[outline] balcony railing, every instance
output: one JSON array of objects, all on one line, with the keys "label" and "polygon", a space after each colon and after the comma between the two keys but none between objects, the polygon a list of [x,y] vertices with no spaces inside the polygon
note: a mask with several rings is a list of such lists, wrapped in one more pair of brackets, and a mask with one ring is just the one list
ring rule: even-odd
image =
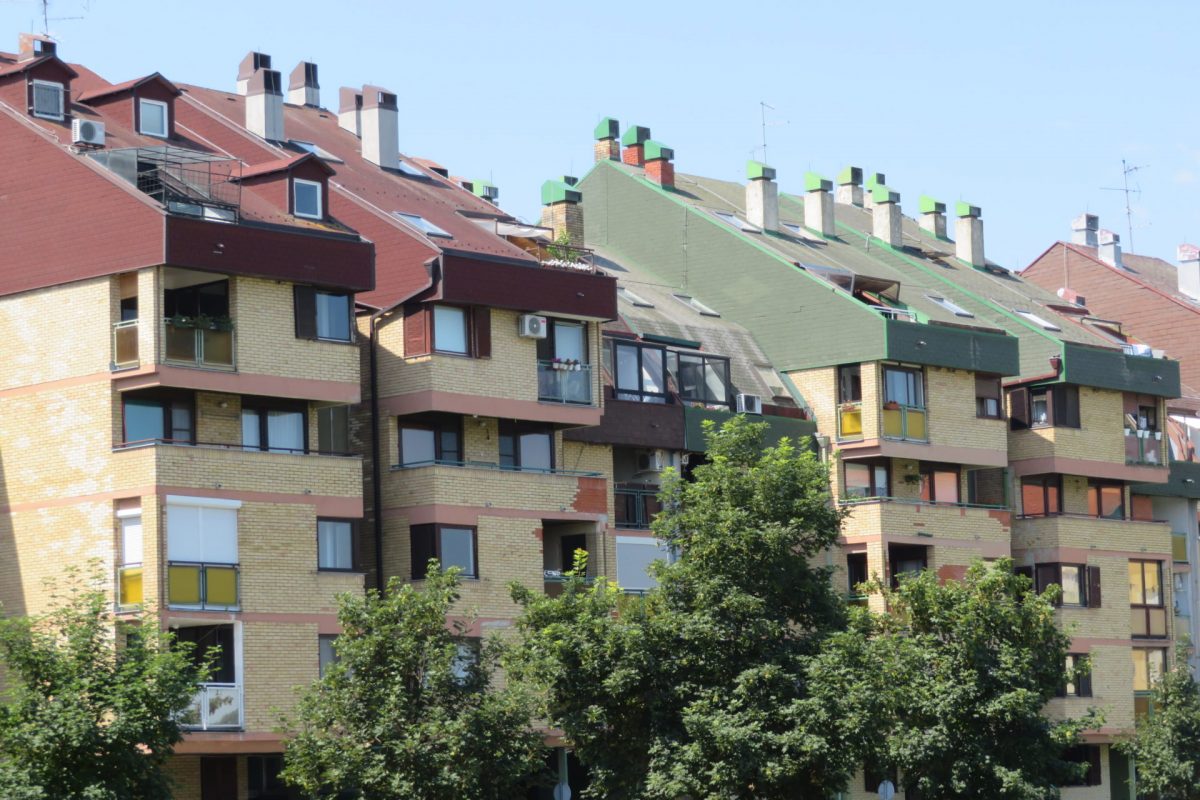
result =
[{"label": "balcony railing", "polygon": [[168,605],[173,608],[213,610],[237,610],[239,605],[239,569],[237,564],[210,564],[195,562],[182,562],[170,561],[168,565]]},{"label": "balcony railing", "polygon": [[139,366],[138,337],[138,320],[129,320],[114,323],[112,334],[113,338],[112,347],[113,358],[112,369],[122,369]]},{"label": "balcony railing", "polygon": [[929,501],[917,498],[876,495],[874,496],[848,496],[837,499],[837,506],[851,506],[875,504],[891,504],[937,508],[941,507],[956,508],[972,508],[994,510],[1006,510],[1009,506],[1005,504],[994,504],[961,502]]},{"label": "balcony railing", "polygon": [[894,404],[884,404],[882,412],[883,435],[887,438],[927,441],[926,410],[922,407],[907,406]]},{"label": "balcony railing", "polygon": [[523,248],[531,255],[535,257],[543,268],[560,269],[590,273],[596,272],[593,250],[554,242],[548,242],[538,239],[529,241]]},{"label": "balcony railing", "polygon": [[862,403],[844,403],[839,410],[839,424],[838,435],[839,439],[861,438],[863,434]]},{"label": "balcony railing", "polygon": [[590,364],[556,361],[538,360],[538,399],[542,401],[581,405],[591,405],[593,401],[592,384],[592,369]]},{"label": "balcony railing", "polygon": [[1126,462],[1130,464],[1160,466],[1164,466],[1168,463],[1166,458],[1168,447],[1164,441],[1162,431],[1137,430],[1126,428],[1125,439],[1125,450]]},{"label": "balcony railing", "polygon": [[143,571],[141,563],[134,563],[121,566],[117,571],[117,591],[116,604],[119,609],[130,609],[139,606],[143,603]]},{"label": "balcony railing", "polygon": [[197,323],[191,320],[186,321],[176,318],[165,318],[164,329],[165,361],[200,367],[219,369],[232,369],[235,365],[235,340],[232,323]]},{"label": "balcony railing", "polygon": [[662,508],[658,498],[658,488],[635,488],[625,487],[614,489],[616,527],[620,528],[637,529],[648,529],[654,517]]},{"label": "balcony railing", "polygon": [[243,701],[242,688],[239,684],[219,683],[208,683],[200,685],[189,706],[179,718],[180,725],[191,730],[225,730],[238,729],[243,726]]},{"label": "balcony railing", "polygon": [[560,475],[576,477],[603,477],[603,472],[585,471],[554,468],[547,469],[532,467],[506,466],[495,462],[475,461],[463,461],[438,459],[393,465],[392,470],[411,469],[440,466],[494,471],[530,473],[552,475]]}]

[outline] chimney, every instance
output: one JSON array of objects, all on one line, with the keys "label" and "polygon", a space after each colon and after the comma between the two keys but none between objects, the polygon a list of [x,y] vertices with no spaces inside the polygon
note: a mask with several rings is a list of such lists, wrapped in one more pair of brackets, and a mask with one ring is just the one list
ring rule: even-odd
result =
[{"label": "chimney", "polygon": [[1200,301],[1200,248],[1190,244],[1181,244],[1177,250],[1177,259],[1179,263],[1178,272],[1178,284],[1179,292],[1195,300]]},{"label": "chimney", "polygon": [[542,210],[541,221],[542,225],[553,229],[556,242],[565,233],[568,239],[568,244],[573,247],[583,247],[584,243],[583,210],[580,204],[582,197],[581,192],[576,188],[577,178],[569,176],[564,176],[558,179],[545,181],[541,189]]},{"label": "chimney", "polygon": [[252,51],[245,56],[239,65],[236,88],[237,94],[247,96],[250,78],[258,71],[271,68],[271,59],[269,55]]},{"label": "chimney", "polygon": [[750,161],[747,163],[746,210],[747,221],[763,230],[778,231],[779,225],[778,200],[778,188],[775,182],[776,170],[762,162]]},{"label": "chimney", "polygon": [[18,41],[18,62],[28,62],[46,56],[56,56],[56,43],[46,36],[30,33],[20,33]]},{"label": "chimney", "polygon": [[350,132],[356,136],[361,137],[361,114],[363,102],[362,92],[349,87],[340,87],[339,92],[339,102],[338,123],[339,127]]},{"label": "chimney", "polygon": [[1098,246],[1098,216],[1084,213],[1072,220],[1072,243],[1093,247]]},{"label": "chimney", "polygon": [[834,215],[834,200],[831,193],[832,187],[832,182],[813,172],[806,172],[805,181],[806,194],[804,204],[804,223],[806,227],[819,233],[824,237],[831,237],[835,234]]},{"label": "chimney", "polygon": [[288,95],[288,103],[294,105],[320,107],[317,64],[310,62],[302,61],[295,67],[290,76]]},{"label": "chimney", "polygon": [[380,86],[364,85],[362,92],[362,106],[360,118],[361,130],[362,154],[365,159],[383,168],[399,169],[398,115],[397,96]]},{"label": "chimney", "polygon": [[[900,203],[900,195],[886,187],[881,181],[877,181],[870,192],[872,209],[873,235],[893,248],[899,248],[902,244],[902,231]],[[876,178],[882,179],[883,175],[877,175]]]},{"label": "chimney", "polygon": [[674,189],[675,183],[674,167],[672,160],[674,155],[673,150],[662,143],[654,140],[646,140],[642,146],[647,179],[663,188]]},{"label": "chimney", "polygon": [[619,123],[615,118],[605,117],[597,125],[594,131],[595,144],[594,149],[595,162],[609,160],[620,161]]},{"label": "chimney", "polygon": [[622,144],[625,148],[621,155],[623,163],[635,166],[643,166],[644,162],[643,147],[644,143],[651,138],[649,128],[638,126],[630,126],[622,137]]},{"label": "chimney", "polygon": [[863,207],[863,176],[862,169],[858,167],[846,167],[837,177],[836,202],[859,207]]},{"label": "chimney", "polygon": [[877,187],[886,185],[886,180],[883,173],[872,173],[867,176],[865,181],[864,204],[865,208],[872,209],[875,202],[873,190]]},{"label": "chimney", "polygon": [[252,133],[269,141],[284,141],[283,97],[280,72],[265,68],[257,71],[247,81],[245,112],[245,127]]},{"label": "chimney", "polygon": [[958,218],[956,222],[956,257],[974,267],[981,267],[985,265],[983,230],[980,208],[959,200],[956,204],[956,214]]},{"label": "chimney", "polygon": [[487,181],[481,180],[474,180],[470,182],[471,188],[472,193],[494,205],[498,204],[499,192],[498,187]]},{"label": "chimney", "polygon": [[921,215],[919,224],[922,229],[932,234],[939,239],[947,240],[947,226],[945,213],[946,209],[945,203],[940,202],[926,195],[921,195],[919,199],[919,208]]},{"label": "chimney", "polygon": [[1119,235],[1109,230],[1100,230],[1097,235],[1098,247],[1098,256],[1101,261],[1111,266],[1123,268]]}]

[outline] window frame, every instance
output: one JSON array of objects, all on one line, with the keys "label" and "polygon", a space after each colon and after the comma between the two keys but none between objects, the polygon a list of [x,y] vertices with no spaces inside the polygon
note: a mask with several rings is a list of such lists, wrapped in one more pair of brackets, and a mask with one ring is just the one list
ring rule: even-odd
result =
[{"label": "window frame", "polygon": [[[452,234],[429,220],[420,215],[408,212],[394,211],[393,215],[414,228],[424,235],[442,238],[451,239],[455,238]],[[422,172],[418,177],[426,177]]]},{"label": "window frame", "polygon": [[[398,463],[401,468],[415,468],[424,466],[449,465],[454,466],[465,464],[463,418],[455,415],[412,415],[397,417],[397,441]],[[412,430],[432,431],[434,446],[434,458],[432,462],[425,461],[406,463],[404,453],[403,432],[406,428]],[[442,436],[446,434],[453,434],[457,440],[457,459],[446,459]]]},{"label": "window frame", "polygon": [[[316,524],[315,538],[317,549],[317,572],[357,573],[362,571],[357,559],[359,540],[359,527],[358,520],[347,518],[317,517]],[[321,566],[321,523],[343,523],[349,526],[349,535],[350,567],[337,567]]]},{"label": "window frame", "polygon": [[[1126,498],[1125,484],[1123,482],[1089,478],[1087,488],[1088,508],[1088,516],[1100,519],[1123,520],[1129,519],[1129,503]],[[1117,488],[1120,494],[1119,516],[1104,514],[1102,502],[1104,495],[1104,490]],[[1092,514],[1093,500],[1095,496],[1095,505],[1096,513]]]},{"label": "window frame", "polygon": [[[842,474],[842,493],[844,498],[873,499],[891,497],[892,475],[890,460],[854,460],[844,459]],[[869,490],[874,493],[865,495],[851,494],[848,489],[850,483],[847,471],[851,466],[867,467],[869,477]],[[877,479],[877,471],[881,466],[884,470],[886,485],[882,487],[884,491],[880,494]]]},{"label": "window frame", "polygon": [[[170,104],[163,101],[146,98],[138,98],[138,134],[164,139],[169,138],[171,126],[170,121]],[[163,128],[161,132],[147,130],[145,126],[145,118],[144,109],[148,106],[158,107],[162,109]]]},{"label": "window frame", "polygon": [[926,294],[927,299],[944,309],[959,317],[970,318],[974,318],[975,314],[942,295],[930,294]]},{"label": "window frame", "polygon": [[[292,211],[293,215],[301,218],[321,221],[325,220],[324,205],[324,183],[296,177],[291,177],[291,191]],[[314,188],[316,192],[316,214],[305,213],[299,210],[298,191],[301,186]]]},{"label": "window frame", "polygon": [[[127,393],[122,395],[122,437],[121,446],[132,446],[150,444],[180,444],[193,446],[197,444],[196,435],[197,424],[196,417],[196,406],[194,394],[178,392],[156,392],[145,395],[141,394],[133,395]],[[131,442],[128,438],[128,424],[126,408],[129,401],[142,402],[147,405],[154,403],[161,406],[163,417],[161,432],[165,435],[154,439],[139,439]],[[180,440],[166,434],[174,432],[172,413],[176,404],[186,407],[189,417],[189,437],[185,440]]]},{"label": "window frame", "polygon": [[[861,363],[838,365],[836,377],[838,401],[839,405],[844,404],[862,404],[862,397]],[[852,395],[857,395],[852,397],[846,397],[847,391]]]},{"label": "window frame", "polygon": [[[962,471],[960,465],[931,462],[919,462],[918,471],[921,500],[926,503],[960,505],[962,501]],[[955,500],[941,500],[937,498],[936,479],[931,477],[939,474],[954,474]]]},{"label": "window frame", "polygon": [[[668,351],[669,361],[675,364],[673,375],[678,396],[683,401],[708,405],[717,405],[733,408],[736,395],[732,384],[730,358],[694,352]],[[703,376],[701,383],[704,397],[692,397],[685,395],[682,379],[682,363],[684,359],[700,362],[699,367]],[[723,372],[723,380],[726,396],[726,400],[710,399],[707,378],[710,363]],[[667,372],[672,372],[669,362]]]},{"label": "window frame", "polygon": [[[524,471],[546,473],[556,472],[557,464],[555,428],[548,424],[511,420],[500,420],[498,424],[498,441],[499,455],[498,462],[501,470]],[[527,435],[546,435],[549,439],[550,464],[548,469],[525,467],[522,462],[520,442],[521,438]],[[512,464],[507,467],[504,463],[505,459],[503,441],[511,438],[512,454]]]},{"label": "window frame", "polygon": [[[238,422],[244,427],[244,418],[248,410],[258,415],[259,441],[258,446],[245,444],[244,435],[240,447],[246,451],[270,452],[294,455],[308,455],[311,451],[309,444],[309,411],[307,402],[254,396],[242,396],[241,401],[241,409]],[[290,413],[297,413],[301,414],[302,449],[273,447],[269,440],[269,419],[271,411]]]},{"label": "window frame", "polygon": [[[1076,429],[1082,429],[1079,393],[1079,387],[1071,384],[1056,384],[1028,388],[1028,428],[1037,428],[1058,427]],[[1045,421],[1039,421],[1035,418],[1033,410],[1035,399],[1045,395],[1046,415]]]},{"label": "window frame", "polygon": [[[1004,395],[1000,376],[975,374],[976,418],[1002,420],[1004,419]],[[981,394],[981,382],[986,382],[986,388],[990,390],[994,384],[995,396]],[[995,414],[985,412],[987,401],[994,401],[996,408]]]},{"label": "window frame", "polygon": [[[346,343],[353,342],[355,326],[354,324],[353,295],[347,292],[337,292],[319,289],[314,289],[314,326],[318,332],[315,338],[319,341],[338,342]],[[346,334],[344,338],[340,337],[320,336],[320,306],[316,301],[317,296],[322,296],[334,298],[344,298],[348,308]]]},{"label": "window frame", "polygon": [[[293,309],[296,338],[317,341],[340,343],[353,343],[355,339],[355,322],[353,293],[320,288],[311,285],[293,284]],[[320,312],[317,300],[318,295],[346,301],[346,338],[320,335]]]},{"label": "window frame", "polygon": [[[318,434],[317,453],[327,455],[353,455],[350,430],[351,426],[350,406],[345,404],[322,405],[315,410],[317,421]],[[337,440],[339,436],[337,416],[344,415],[345,450],[336,449]],[[324,446],[323,439],[328,438],[328,447]]]},{"label": "window frame", "polygon": [[[1161,640],[1169,638],[1170,633],[1166,610],[1166,600],[1167,588],[1164,582],[1163,561],[1148,559],[1129,559],[1129,565],[1131,569],[1130,580],[1130,595],[1129,604],[1131,612],[1131,624],[1133,613],[1140,610],[1144,619],[1144,633],[1134,633],[1131,629],[1131,639]],[[1146,570],[1148,565],[1153,565],[1157,573],[1158,601],[1153,603],[1147,601],[1147,591]],[[1133,593],[1135,587],[1132,578],[1132,569],[1136,565],[1140,566],[1139,586],[1141,602],[1134,602]],[[1155,611],[1160,612],[1163,622],[1163,635],[1152,634],[1152,619]]]},{"label": "window frame", "polygon": [[444,572],[446,566],[442,557],[442,533],[444,529],[461,530],[469,530],[472,535],[472,558],[473,575],[464,570],[459,574],[463,578],[475,580],[480,579],[478,536],[478,527],[444,523],[427,523],[409,526],[410,544],[410,572],[413,580],[426,580],[427,574],[417,573],[417,535],[430,535],[432,547],[426,548],[438,561]]},{"label": "window frame", "polygon": [[1160,681],[1168,668],[1167,647],[1147,647],[1135,646],[1130,649],[1132,659],[1140,656],[1146,659],[1146,668],[1147,684],[1145,688],[1137,688],[1137,670],[1135,664],[1134,673],[1134,683],[1133,690],[1136,694],[1152,692],[1155,679],[1151,672],[1150,653],[1157,653],[1161,662],[1158,666],[1158,673],[1157,677]]},{"label": "window frame", "polygon": [[[925,375],[923,368],[885,364],[883,368],[882,378],[883,382],[882,402],[885,404],[891,402],[897,402],[902,408],[927,411],[927,400],[924,382]],[[920,404],[903,403],[890,397],[890,389],[888,379],[889,373],[897,373],[906,375],[912,379],[911,386],[915,391]]]},{"label": "window frame", "polygon": [[[1077,578],[1076,583],[1079,594],[1078,601],[1066,601],[1063,590],[1055,603],[1056,607],[1079,608],[1089,608],[1088,566],[1086,563],[1066,562],[1045,562],[1034,565],[1034,579],[1035,591],[1040,594],[1046,590],[1050,585],[1057,585],[1064,590],[1063,575],[1065,569],[1071,569],[1076,571]],[[1050,573],[1050,580],[1043,580],[1044,573]]]},{"label": "window frame", "polygon": [[[612,367],[613,389],[615,399],[631,402],[670,403],[670,398],[668,381],[669,377],[668,352],[665,346],[612,339]],[[638,389],[623,388],[620,383],[620,359],[619,352],[621,347],[634,349],[637,354]],[[661,355],[661,392],[648,391],[644,387],[644,362],[643,353],[648,350],[654,350]]]},{"label": "window frame", "polygon": [[[48,120],[65,121],[67,100],[66,95],[66,88],[65,83],[34,78],[30,82],[30,113],[35,117]],[[52,114],[39,112],[36,101],[37,97],[37,89],[39,87],[52,87],[57,90],[59,99],[57,112]]]},{"label": "window frame", "polygon": [[[1019,486],[1021,493],[1021,517],[1041,517],[1058,516],[1063,514],[1063,498],[1062,475],[1057,473],[1046,473],[1038,475],[1022,476]],[[1041,489],[1042,502],[1045,512],[1038,514],[1030,513],[1026,507],[1024,490],[1026,486]],[[1057,498],[1056,509],[1051,512],[1049,499],[1050,495],[1050,489],[1054,489]]]},{"label": "window frame", "polygon": [[[441,355],[447,355],[463,357],[472,357],[471,314],[470,308],[467,307],[441,303],[432,305],[430,312],[431,316],[430,325],[430,340],[432,352]],[[438,341],[438,309],[449,309],[462,313],[463,350],[447,350],[440,347]]]},{"label": "window frame", "polygon": [[[1090,669],[1087,674],[1080,675],[1076,673],[1074,681],[1065,680],[1055,695],[1061,698],[1093,698],[1093,693]],[[1090,658],[1090,654],[1072,652],[1067,654],[1065,663],[1064,678],[1068,672],[1075,672],[1079,670],[1081,661]]]}]

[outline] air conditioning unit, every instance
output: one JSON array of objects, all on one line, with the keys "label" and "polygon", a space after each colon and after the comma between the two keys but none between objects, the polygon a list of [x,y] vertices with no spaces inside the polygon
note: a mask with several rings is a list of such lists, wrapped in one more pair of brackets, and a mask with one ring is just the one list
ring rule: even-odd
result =
[{"label": "air conditioning unit", "polygon": [[653,450],[647,450],[639,452],[637,458],[639,472],[662,472],[669,464],[669,460],[667,454],[662,450],[657,449]]},{"label": "air conditioning unit", "polygon": [[741,413],[760,415],[762,414],[762,401],[759,395],[741,393],[736,396],[736,412]]},{"label": "air conditioning unit", "polygon": [[519,317],[519,335],[524,338],[545,339],[547,336],[547,318],[542,316],[526,314]]},{"label": "air conditioning unit", "polygon": [[105,146],[105,132],[104,123],[90,120],[83,120],[75,117],[72,121],[72,143],[96,146]]}]

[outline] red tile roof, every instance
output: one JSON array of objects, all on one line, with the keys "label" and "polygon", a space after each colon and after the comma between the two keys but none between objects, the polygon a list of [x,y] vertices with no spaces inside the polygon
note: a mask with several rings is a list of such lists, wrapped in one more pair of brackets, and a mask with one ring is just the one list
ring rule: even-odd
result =
[{"label": "red tile roof", "polygon": [[300,164],[312,160],[327,174],[334,175],[334,170],[322,160],[310,153],[287,157],[260,163],[243,169],[241,173],[241,179],[260,176],[282,171],[287,171]]},{"label": "red tile roof", "polygon": [[75,77],[73,67],[63,62],[55,55],[46,55],[25,61],[20,61],[18,55],[0,52],[0,76],[21,73],[48,61],[56,61]]},{"label": "red tile roof", "polygon": [[108,86],[97,86],[81,93],[76,98],[77,102],[86,103],[105,97],[125,92],[152,81],[158,82],[175,94],[179,94],[179,89],[172,83],[159,73],[155,72],[149,75]]}]

